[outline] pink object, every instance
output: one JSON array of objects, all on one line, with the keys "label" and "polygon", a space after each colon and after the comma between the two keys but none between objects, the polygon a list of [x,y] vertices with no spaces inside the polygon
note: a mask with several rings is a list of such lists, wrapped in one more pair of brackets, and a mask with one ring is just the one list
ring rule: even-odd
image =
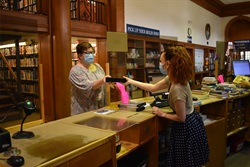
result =
[{"label": "pink object", "polygon": [[223,75],[219,75],[217,79],[220,83],[224,83],[224,80]]},{"label": "pink object", "polygon": [[121,100],[123,104],[128,104],[129,102],[129,95],[127,91],[125,90],[125,86],[122,84],[118,82],[116,82],[117,85],[120,91]]},{"label": "pink object", "polygon": [[121,118],[121,120],[120,118],[117,124],[117,127],[120,127],[124,125],[125,122],[126,124],[126,119],[125,118]]}]

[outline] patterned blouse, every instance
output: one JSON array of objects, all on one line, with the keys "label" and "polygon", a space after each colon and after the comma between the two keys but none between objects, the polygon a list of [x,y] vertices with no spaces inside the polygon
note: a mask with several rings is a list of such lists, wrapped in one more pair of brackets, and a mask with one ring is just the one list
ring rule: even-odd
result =
[{"label": "patterned blouse", "polygon": [[105,85],[103,85],[99,88],[95,90],[92,89],[95,80],[100,79],[100,78],[105,76],[105,72],[104,71],[100,65],[96,63],[93,63],[96,67],[96,71],[92,72],[85,68],[76,65],[72,68],[70,72],[69,79],[71,83],[71,115],[75,115],[78,114],[103,107],[107,105],[106,96],[106,89]]}]

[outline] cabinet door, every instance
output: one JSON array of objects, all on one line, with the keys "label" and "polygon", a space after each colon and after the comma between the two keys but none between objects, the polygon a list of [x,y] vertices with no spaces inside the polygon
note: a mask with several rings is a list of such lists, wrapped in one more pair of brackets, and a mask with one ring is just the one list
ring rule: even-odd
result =
[{"label": "cabinet door", "polygon": [[207,135],[210,152],[209,157],[209,162],[204,166],[209,167],[215,167],[224,166],[224,161],[226,157],[226,130],[225,132],[226,126],[226,122],[225,118],[222,118],[210,124],[205,126]]},{"label": "cabinet door", "polygon": [[[111,142],[110,142],[102,145],[83,154],[75,158],[68,161],[68,166],[72,167],[75,166],[82,166],[95,167],[100,166],[103,164],[104,164],[109,161],[112,161],[113,155],[111,154],[115,153],[113,151],[113,147]],[[115,165],[111,163],[109,163],[113,165],[110,165],[111,167]]]}]

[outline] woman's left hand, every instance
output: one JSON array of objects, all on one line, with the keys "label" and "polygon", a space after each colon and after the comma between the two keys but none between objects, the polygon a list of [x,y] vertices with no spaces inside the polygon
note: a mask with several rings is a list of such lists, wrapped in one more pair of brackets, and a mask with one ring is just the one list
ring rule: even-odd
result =
[{"label": "woman's left hand", "polygon": [[162,110],[157,107],[153,106],[155,107],[152,107],[152,113],[156,115],[161,117],[165,117],[166,113],[162,111]]}]

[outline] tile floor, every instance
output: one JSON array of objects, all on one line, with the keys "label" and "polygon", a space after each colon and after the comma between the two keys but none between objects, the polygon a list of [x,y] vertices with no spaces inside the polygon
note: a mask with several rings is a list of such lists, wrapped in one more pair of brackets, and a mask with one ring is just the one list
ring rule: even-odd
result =
[{"label": "tile floor", "polygon": [[240,152],[233,154],[235,153],[230,153],[228,157],[226,159],[225,163],[225,167],[250,167],[250,142],[245,142],[244,145],[243,149],[239,151]]}]

